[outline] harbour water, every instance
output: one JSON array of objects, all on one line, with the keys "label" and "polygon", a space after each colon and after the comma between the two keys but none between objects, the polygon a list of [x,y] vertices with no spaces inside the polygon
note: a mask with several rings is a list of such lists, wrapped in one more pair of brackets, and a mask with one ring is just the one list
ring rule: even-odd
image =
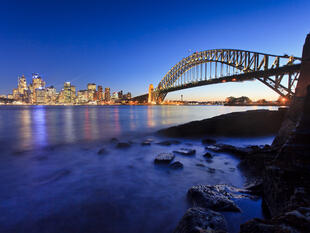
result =
[{"label": "harbour water", "polygon": [[[155,143],[166,140],[153,133],[159,129],[174,125],[207,118],[231,112],[262,108],[277,109],[276,107],[238,107],[216,106],[1,106],[0,111],[0,232],[32,232],[36,233],[51,232],[163,232],[172,232],[190,204],[186,200],[186,192],[191,186],[197,184],[226,184],[243,187],[245,180],[238,168],[238,159],[226,154],[217,154],[211,163],[207,163],[203,157],[206,150],[199,139],[182,139],[178,145],[162,146]],[[261,217],[260,200],[251,200],[243,199],[237,202],[243,211],[239,213],[223,213],[228,221],[230,232],[238,232],[240,223],[254,217]],[[196,149],[196,155],[192,157],[177,155],[174,161],[181,161],[185,167],[180,170],[173,170],[166,166],[158,166],[153,163],[155,156],[162,152],[168,152],[185,147]],[[268,144],[272,142],[273,135],[267,137],[253,138],[215,138],[220,142],[236,145]],[[110,139],[114,137],[123,142],[131,141],[131,147],[124,149],[117,149]],[[152,140],[151,146],[142,146],[141,142],[147,139]],[[96,153],[103,147],[108,152],[102,156]],[[208,168],[215,168],[215,173],[208,172]]]}]

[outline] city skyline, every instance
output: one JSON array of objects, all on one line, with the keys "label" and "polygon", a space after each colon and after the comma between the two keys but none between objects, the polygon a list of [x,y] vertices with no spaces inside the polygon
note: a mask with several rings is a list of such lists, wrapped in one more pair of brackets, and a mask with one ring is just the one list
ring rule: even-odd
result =
[{"label": "city skyline", "polygon": [[[286,54],[301,57],[301,45],[308,30],[305,22],[309,22],[310,18],[307,13],[310,3],[304,0],[290,1],[262,1],[246,1],[230,2],[196,1],[191,4],[180,0],[176,5],[174,1],[165,2],[163,8],[160,1],[136,4],[131,4],[127,1],[120,1],[116,3],[110,3],[95,1],[89,3],[67,1],[60,7],[54,2],[38,2],[8,1],[3,3],[0,12],[1,18],[0,27],[2,31],[0,39],[0,78],[1,82],[0,93],[7,94],[16,85],[16,77],[24,73],[28,78],[34,71],[40,73],[48,83],[53,83],[57,89],[61,88],[65,80],[75,83],[77,88],[82,89],[88,82],[103,83],[113,89],[129,89],[134,96],[146,93],[149,84],[153,84],[155,88],[161,79],[178,61],[196,51],[200,51],[216,48],[239,48],[280,55]],[[182,94],[186,100],[209,100],[224,99],[228,96],[248,96],[252,99],[266,98],[270,100],[277,99],[278,95],[267,87],[257,81],[247,83],[245,89],[243,83],[234,83],[199,87],[167,94],[167,99],[179,99]]]}]

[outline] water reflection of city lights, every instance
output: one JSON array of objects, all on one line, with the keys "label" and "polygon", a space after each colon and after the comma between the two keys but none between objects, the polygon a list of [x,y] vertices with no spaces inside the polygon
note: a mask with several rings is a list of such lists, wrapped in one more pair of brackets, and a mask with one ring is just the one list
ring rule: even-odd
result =
[{"label": "water reflection of city lights", "polygon": [[45,106],[36,106],[33,112],[33,120],[34,128],[33,126],[34,131],[33,132],[35,145],[36,144],[39,146],[43,146],[47,145],[47,142],[46,137],[47,139],[46,130],[46,121],[45,116],[46,112]]}]

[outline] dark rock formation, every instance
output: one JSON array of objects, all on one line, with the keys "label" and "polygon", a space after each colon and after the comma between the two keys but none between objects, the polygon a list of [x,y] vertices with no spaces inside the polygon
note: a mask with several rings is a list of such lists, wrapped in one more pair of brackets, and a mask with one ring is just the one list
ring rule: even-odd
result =
[{"label": "dark rock formation", "polygon": [[173,160],[175,156],[171,153],[161,153],[157,155],[154,161],[155,163],[162,164],[168,164]]},{"label": "dark rock formation", "polygon": [[235,197],[232,193],[230,193],[226,185],[217,185],[213,186],[209,185],[196,185],[198,186],[194,186],[189,189],[187,195],[189,199],[194,205],[195,206],[199,206],[205,208],[211,209],[217,211],[235,211],[240,212],[241,210],[240,209],[231,199]]},{"label": "dark rock formation", "polygon": [[196,150],[192,149],[185,148],[181,148],[181,149],[173,151],[175,153],[185,155],[194,155],[196,152]]},{"label": "dark rock formation", "polygon": [[310,232],[310,208],[299,207],[298,209],[291,211],[279,216],[273,218],[269,220],[253,219],[245,223],[240,226],[240,233],[261,233],[279,232],[302,233],[306,233]]},{"label": "dark rock formation", "polygon": [[144,141],[140,144],[143,146],[150,146],[151,145],[151,141],[147,140]]},{"label": "dark rock formation", "polygon": [[280,128],[283,119],[285,114],[285,110],[276,111],[262,110],[251,110],[253,111],[236,112],[218,116],[200,121],[195,121],[185,124],[165,129],[159,131],[159,134],[174,137],[195,137],[207,135],[234,136],[252,136],[269,135],[276,134]]},{"label": "dark rock formation", "polygon": [[211,210],[203,209],[205,208],[194,207],[196,208],[192,208],[188,209],[184,216],[183,216],[174,232],[175,233],[208,233],[206,232],[212,233],[210,232],[217,233],[222,233],[227,232],[227,224],[225,219],[223,215],[217,212]]},{"label": "dark rock formation", "polygon": [[179,169],[183,168],[183,164],[181,162],[177,161],[172,163],[168,166],[171,167],[173,169]]}]

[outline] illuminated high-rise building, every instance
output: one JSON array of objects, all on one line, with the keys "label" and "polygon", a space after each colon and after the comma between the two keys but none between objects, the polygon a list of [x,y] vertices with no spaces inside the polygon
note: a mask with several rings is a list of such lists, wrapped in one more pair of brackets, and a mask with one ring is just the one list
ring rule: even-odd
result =
[{"label": "illuminated high-rise building", "polygon": [[111,100],[110,89],[111,88],[105,88],[104,96],[105,98],[105,102],[109,102]]},{"label": "illuminated high-rise building", "polygon": [[99,102],[102,102],[104,99],[103,91],[103,87],[100,85],[98,85],[97,97]]},{"label": "illuminated high-rise building", "polygon": [[26,79],[24,75],[20,76],[22,77],[18,77],[18,93],[22,95],[24,95],[28,88],[27,89],[27,84]]},{"label": "illuminated high-rise building", "polygon": [[76,95],[76,90],[75,86],[71,85],[71,83],[69,82],[65,82],[64,85],[63,93],[64,103],[72,104],[75,103]]}]

